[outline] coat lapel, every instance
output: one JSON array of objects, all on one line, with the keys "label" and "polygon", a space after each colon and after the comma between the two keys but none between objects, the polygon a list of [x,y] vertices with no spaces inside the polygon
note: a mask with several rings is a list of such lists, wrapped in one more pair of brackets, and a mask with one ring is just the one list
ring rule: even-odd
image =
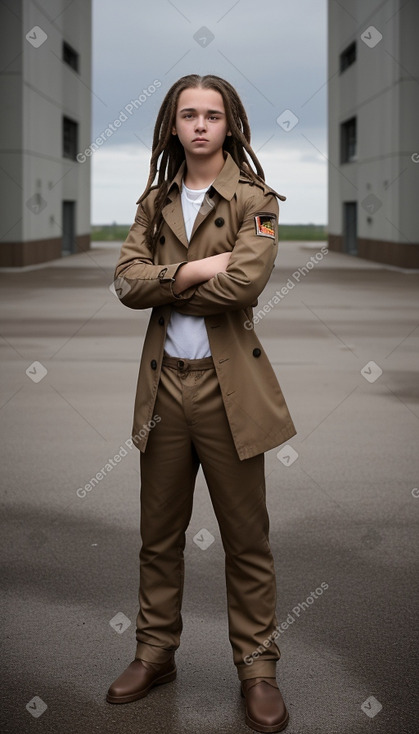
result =
[{"label": "coat lapel", "polygon": [[[163,208],[162,213],[166,222],[176,236],[187,249],[189,244],[187,239],[181,201],[181,196],[180,191],[176,190],[172,192],[173,200]],[[219,196],[216,191],[211,199],[207,192],[204,197],[203,201],[195,219],[190,239],[191,241],[197,229],[215,207],[219,200]]]},{"label": "coat lapel", "polygon": [[213,209],[215,209],[220,197],[216,192],[211,199],[207,191],[204,197],[203,201],[195,219],[192,230],[190,239],[191,241],[196,231],[200,225],[206,218]]},{"label": "coat lapel", "polygon": [[162,209],[162,214],[166,222],[170,228],[183,245],[188,249],[188,241],[186,235],[185,227],[180,194],[178,190],[176,193],[175,198]]},{"label": "coat lapel", "polygon": [[[209,214],[216,208],[221,196],[230,201],[234,194],[240,174],[239,168],[235,163],[229,153],[226,153],[225,164],[222,170],[213,183],[211,187],[213,196],[209,196],[208,191],[206,194],[194,222],[190,241],[199,227]],[[175,177],[169,187],[168,196],[169,201],[163,209],[162,214],[166,222],[170,228],[183,245],[188,248],[189,244],[186,235],[180,193],[185,166],[185,160],[181,165]]]},{"label": "coat lapel", "polygon": [[181,201],[180,191],[185,165],[185,161],[183,161],[175,177],[169,186],[168,195],[168,202],[163,209],[162,212],[163,217],[166,222],[175,235],[186,248],[188,248],[188,240],[187,240]]}]

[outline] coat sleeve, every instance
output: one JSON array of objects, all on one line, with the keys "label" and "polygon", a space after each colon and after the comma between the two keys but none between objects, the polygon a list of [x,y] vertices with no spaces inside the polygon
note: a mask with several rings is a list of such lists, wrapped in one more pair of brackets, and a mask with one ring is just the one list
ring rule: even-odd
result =
[{"label": "coat sleeve", "polygon": [[[182,313],[199,316],[208,316],[229,310],[239,310],[254,304],[265,287],[272,273],[278,250],[278,229],[279,207],[276,197],[268,191],[264,193],[259,189],[246,203],[245,215],[238,233],[227,270],[215,276],[206,282],[181,292],[184,300],[175,302],[175,307]],[[268,229],[260,226],[261,220],[269,222],[273,231],[271,236]]]},{"label": "coat sleeve", "polygon": [[135,220],[121,249],[120,256],[114,272],[114,285],[116,293],[123,304],[134,309],[145,309],[156,306],[164,305],[177,301],[183,301],[184,296],[174,295],[173,290],[173,285],[178,268],[186,262],[164,265],[155,265],[150,251],[145,241],[145,231],[149,220],[146,208],[140,203],[137,208]]}]

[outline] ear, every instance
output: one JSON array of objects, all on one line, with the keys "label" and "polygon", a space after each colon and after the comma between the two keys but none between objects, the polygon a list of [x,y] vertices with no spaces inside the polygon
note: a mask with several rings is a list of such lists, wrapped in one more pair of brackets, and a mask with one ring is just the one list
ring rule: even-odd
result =
[{"label": "ear", "polygon": [[176,127],[174,125],[172,128],[172,135],[177,135]]},{"label": "ear", "polygon": [[228,136],[231,136],[232,135],[231,131],[229,131],[225,134]]}]

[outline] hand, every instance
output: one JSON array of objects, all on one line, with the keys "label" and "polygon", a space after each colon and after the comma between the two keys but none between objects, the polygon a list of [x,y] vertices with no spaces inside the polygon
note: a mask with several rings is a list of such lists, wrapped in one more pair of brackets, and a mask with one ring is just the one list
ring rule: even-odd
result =
[{"label": "hand", "polygon": [[232,252],[225,252],[219,254],[198,260],[188,262],[181,266],[177,272],[173,288],[173,292],[177,295],[191,286],[207,281],[219,273],[226,272]]},{"label": "hand", "polygon": [[200,264],[199,266],[200,270],[204,276],[203,280],[208,280],[216,275],[221,272],[225,272],[228,266],[232,252],[225,252],[217,255],[211,256],[198,261]]}]

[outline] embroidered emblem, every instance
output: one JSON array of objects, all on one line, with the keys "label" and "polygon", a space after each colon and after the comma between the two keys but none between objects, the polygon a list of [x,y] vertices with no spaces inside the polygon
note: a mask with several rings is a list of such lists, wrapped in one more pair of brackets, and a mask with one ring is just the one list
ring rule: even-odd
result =
[{"label": "embroidered emblem", "polygon": [[275,238],[275,217],[268,215],[258,215],[254,217],[255,223],[256,235],[270,237]]}]

